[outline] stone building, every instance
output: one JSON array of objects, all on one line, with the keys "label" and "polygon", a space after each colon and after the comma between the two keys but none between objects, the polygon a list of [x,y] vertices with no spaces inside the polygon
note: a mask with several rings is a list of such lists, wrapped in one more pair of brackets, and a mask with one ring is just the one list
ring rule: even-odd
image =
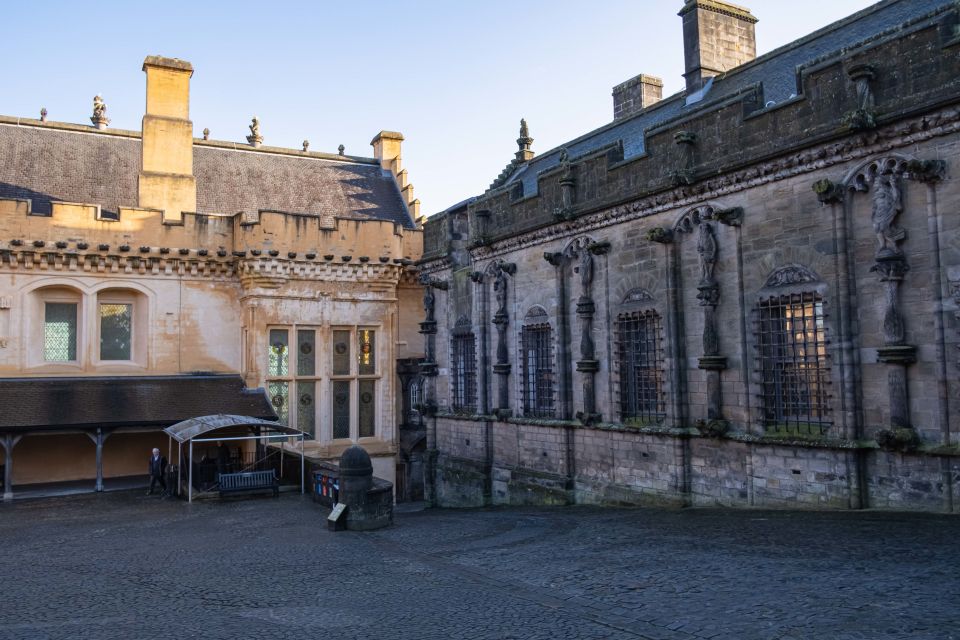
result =
[{"label": "stone building", "polygon": [[663,99],[659,79],[642,74],[613,88],[614,121],[537,156],[526,123],[522,123],[517,153],[487,191],[427,219],[420,279],[424,284],[425,393],[420,407],[426,416],[430,498],[440,505],[603,503],[960,510],[960,379],[958,375],[960,248],[960,6],[948,0],[887,0],[757,58],[751,11],[716,0],[687,0],[682,8],[686,90]]},{"label": "stone building", "polygon": [[221,413],[280,419],[312,436],[306,452],[316,459],[336,458],[345,447],[360,442],[370,451],[377,476],[393,481],[400,439],[398,424],[401,382],[396,367],[420,355],[421,343],[415,332],[422,290],[407,268],[423,251],[417,202],[401,164],[401,134],[383,131],[372,140],[374,158],[313,152],[265,146],[261,123],[254,117],[246,144],[194,138],[189,113],[190,63],[152,56],[145,59],[146,108],[141,131],[111,130],[104,99],[96,97],[91,126],[50,122],[44,109],[39,120],[0,116],[0,440],[4,447],[4,496],[10,498],[16,485],[88,479],[91,491],[112,478],[144,474],[150,447],[168,448],[161,428],[191,416]]}]

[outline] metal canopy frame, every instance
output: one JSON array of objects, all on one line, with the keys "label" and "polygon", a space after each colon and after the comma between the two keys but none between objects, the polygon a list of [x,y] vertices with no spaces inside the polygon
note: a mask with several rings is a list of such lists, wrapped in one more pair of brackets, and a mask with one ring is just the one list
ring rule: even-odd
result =
[{"label": "metal canopy frame", "polygon": [[[303,432],[278,422],[272,422],[247,416],[218,414],[191,418],[163,429],[169,436],[171,449],[173,440],[178,441],[178,468],[177,487],[182,482],[183,443],[189,443],[189,459],[191,463],[188,474],[188,502],[192,502],[193,476],[193,442],[251,441],[265,441],[295,438],[299,440],[301,470],[300,474],[301,494],[305,494],[305,485],[304,476],[305,468],[304,441],[307,434]],[[216,430],[234,427],[258,427],[281,433],[261,435],[214,437],[202,437]],[[281,445],[281,457],[283,449]]]}]

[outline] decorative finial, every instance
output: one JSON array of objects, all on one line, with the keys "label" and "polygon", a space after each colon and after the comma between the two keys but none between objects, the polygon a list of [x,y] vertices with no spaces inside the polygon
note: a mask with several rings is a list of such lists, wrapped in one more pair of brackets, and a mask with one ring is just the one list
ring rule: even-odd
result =
[{"label": "decorative finial", "polygon": [[309,141],[305,139],[302,144],[303,146],[302,150],[304,151],[302,152],[307,152],[309,147]]},{"label": "decorative finial", "polygon": [[91,118],[91,121],[98,130],[104,130],[110,122],[106,115],[107,106],[100,95],[96,95],[93,100],[93,114]]},{"label": "decorative finial", "polygon": [[41,122],[46,122],[47,120],[47,116],[48,112],[46,108],[44,106],[40,111],[40,118]]},{"label": "decorative finial", "polygon": [[345,146],[342,144],[341,143],[338,147],[338,152],[341,156],[345,155]]},{"label": "decorative finial", "polygon": [[246,137],[248,143],[255,147],[260,147],[263,140],[263,137],[260,132],[260,124],[258,118],[254,116],[249,127],[252,134]]},{"label": "decorative finial", "polygon": [[202,133],[203,135],[203,140],[209,140],[210,131],[209,128],[204,128]]},{"label": "decorative finial", "polygon": [[522,118],[520,125],[520,136],[517,140],[518,147],[518,151],[516,155],[517,160],[524,162],[529,160],[534,156],[534,152],[530,148],[532,144],[533,140],[529,135],[529,130],[526,120]]}]

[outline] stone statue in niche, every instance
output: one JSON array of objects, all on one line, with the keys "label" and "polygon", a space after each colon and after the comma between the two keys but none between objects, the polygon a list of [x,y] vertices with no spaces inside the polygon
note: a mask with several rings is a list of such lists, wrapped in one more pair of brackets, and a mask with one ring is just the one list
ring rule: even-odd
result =
[{"label": "stone statue in niche", "polygon": [[718,246],[711,226],[705,222],[700,222],[698,235],[697,250],[699,255],[700,273],[700,284],[704,285],[714,283],[714,271],[717,258]]},{"label": "stone statue in niche", "polygon": [[433,291],[433,287],[428,285],[424,290],[424,295],[423,302],[426,315],[425,322],[433,322],[434,320],[435,297]]},{"label": "stone statue in niche", "polygon": [[896,256],[901,254],[897,244],[905,238],[905,230],[895,225],[896,218],[903,208],[900,189],[897,176],[890,173],[883,173],[876,176],[874,183],[872,220],[874,229],[878,242],[878,247],[876,253],[877,258]]},{"label": "stone statue in niche", "polygon": [[497,268],[494,283],[494,289],[497,305],[497,314],[506,314],[507,298],[507,283],[506,276],[502,268]]},{"label": "stone statue in niche", "polygon": [[593,258],[588,249],[584,246],[580,251],[579,273],[583,289],[585,295],[589,295],[590,288],[593,280]]}]

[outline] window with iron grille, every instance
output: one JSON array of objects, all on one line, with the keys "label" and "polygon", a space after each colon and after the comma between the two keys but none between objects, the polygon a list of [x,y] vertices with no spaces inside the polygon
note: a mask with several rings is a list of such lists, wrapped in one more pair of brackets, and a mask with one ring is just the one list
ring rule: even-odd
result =
[{"label": "window with iron grille", "polygon": [[452,403],[454,411],[464,413],[475,413],[477,408],[476,395],[476,367],[475,338],[473,332],[455,331],[452,341]]},{"label": "window with iron grille", "polygon": [[521,336],[522,358],[521,366],[522,372],[522,399],[524,415],[530,417],[552,417],[554,413],[553,381],[554,377],[552,351],[551,326],[547,323],[523,325]]},{"label": "window with iron grille", "polygon": [[768,298],[759,302],[759,310],[757,343],[759,350],[764,417],[767,430],[821,435],[831,423],[828,387],[830,379],[825,321],[824,302],[818,293],[804,292]]},{"label": "window with iron grille", "polygon": [[644,424],[660,421],[665,413],[665,402],[663,390],[663,356],[661,335],[662,329],[660,316],[653,309],[619,314],[617,321],[619,380],[619,400],[621,421]]}]

